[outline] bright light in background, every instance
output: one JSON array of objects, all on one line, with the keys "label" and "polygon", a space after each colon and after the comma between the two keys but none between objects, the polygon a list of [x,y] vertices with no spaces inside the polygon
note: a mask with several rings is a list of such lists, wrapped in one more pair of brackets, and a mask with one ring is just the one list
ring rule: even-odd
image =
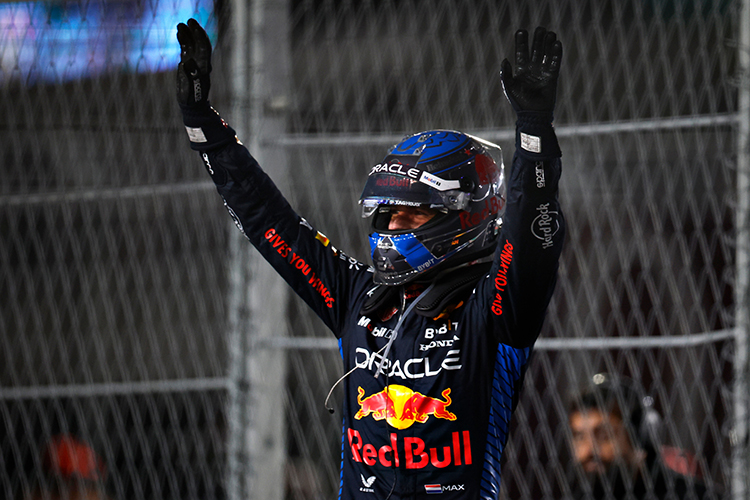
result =
[{"label": "bright light in background", "polygon": [[0,3],[0,82],[13,80],[31,84],[39,82],[57,83],[114,72],[134,72],[143,73],[173,70],[179,61],[179,47],[176,40],[176,24],[193,17],[203,24],[213,42],[217,38],[212,0],[164,0],[156,2],[146,2],[135,0],[116,0],[114,1],[62,3],[34,2]]}]

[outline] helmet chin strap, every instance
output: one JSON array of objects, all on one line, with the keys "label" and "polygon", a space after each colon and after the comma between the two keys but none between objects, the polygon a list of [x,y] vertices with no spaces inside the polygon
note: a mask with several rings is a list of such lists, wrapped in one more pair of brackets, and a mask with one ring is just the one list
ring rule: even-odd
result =
[{"label": "helmet chin strap", "polygon": [[398,335],[401,326],[407,317],[418,303],[423,298],[432,290],[435,285],[434,281],[409,305],[397,323],[387,344],[386,344],[384,352],[375,374],[376,379],[382,372],[383,367],[393,343]]}]

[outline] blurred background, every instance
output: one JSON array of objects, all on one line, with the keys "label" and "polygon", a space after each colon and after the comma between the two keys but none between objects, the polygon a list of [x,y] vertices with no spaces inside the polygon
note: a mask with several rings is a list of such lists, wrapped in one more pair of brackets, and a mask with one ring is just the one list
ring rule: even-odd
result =
[{"label": "blurred background", "polygon": [[[359,219],[357,203],[368,170],[406,133],[435,128],[458,129],[500,143],[508,166],[514,151],[514,117],[500,87],[499,62],[513,54],[515,29],[543,25],[557,33],[565,48],[554,121],[564,155],[560,195],[569,225],[559,282],[529,369],[504,458],[504,498],[563,498],[575,473],[570,458],[566,402],[596,371],[624,374],[652,397],[664,423],[663,443],[691,458],[692,472],[738,499],[750,497],[748,346],[750,306],[750,113],[750,3],[746,0],[263,0],[158,0],[4,1],[0,1],[0,478],[0,498],[24,498],[49,479],[44,449],[56,435],[75,435],[98,457],[100,489],[113,499],[330,499],[338,495],[342,416],[326,412],[322,401],[342,371],[336,341],[237,232],[186,136],[175,97],[174,70],[180,58],[175,25],[193,16],[206,27],[214,44],[211,100],[303,216],[349,254],[367,263],[366,225]],[[335,389],[332,404],[337,407],[342,393]]]}]

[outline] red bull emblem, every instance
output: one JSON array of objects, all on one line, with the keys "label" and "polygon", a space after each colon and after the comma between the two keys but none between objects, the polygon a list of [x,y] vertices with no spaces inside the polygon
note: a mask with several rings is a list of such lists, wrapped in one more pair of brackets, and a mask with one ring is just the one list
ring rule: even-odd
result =
[{"label": "red bull emblem", "polygon": [[456,415],[446,409],[452,402],[450,396],[451,388],[446,389],[441,393],[443,400],[427,396],[403,386],[394,384],[379,392],[364,398],[365,391],[359,386],[357,401],[360,406],[360,410],[353,417],[358,420],[370,415],[376,420],[386,420],[389,425],[397,429],[405,429],[411,426],[414,422],[425,423],[431,415],[437,418],[453,421],[457,419]]}]

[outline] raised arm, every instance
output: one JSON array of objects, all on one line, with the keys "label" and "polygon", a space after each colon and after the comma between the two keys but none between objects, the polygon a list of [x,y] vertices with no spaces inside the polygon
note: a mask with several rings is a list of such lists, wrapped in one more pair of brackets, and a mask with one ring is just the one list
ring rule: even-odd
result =
[{"label": "raised arm", "polygon": [[565,225],[558,198],[558,186],[561,174],[561,152],[552,124],[556,98],[557,83],[562,56],[562,45],[554,33],[540,27],[535,31],[530,54],[527,31],[520,30],[515,33],[515,74],[511,64],[506,58],[501,65],[501,78],[505,93],[516,114],[516,147],[508,178],[507,204],[489,283],[492,302],[488,313],[501,342],[516,347],[527,347],[533,344],[539,333],[556,282],[559,259],[564,239]]},{"label": "raised arm", "polygon": [[359,293],[371,283],[371,273],[367,272],[368,267],[345,255],[295,212],[267,174],[237,138],[234,131],[211,106],[208,99],[211,69],[211,42],[198,21],[191,19],[186,24],[180,23],[177,29],[177,36],[181,51],[181,59],[177,71],[177,96],[192,149],[199,152],[203,162],[237,227],[302,299],[309,305],[335,334],[339,336],[351,295]]}]

